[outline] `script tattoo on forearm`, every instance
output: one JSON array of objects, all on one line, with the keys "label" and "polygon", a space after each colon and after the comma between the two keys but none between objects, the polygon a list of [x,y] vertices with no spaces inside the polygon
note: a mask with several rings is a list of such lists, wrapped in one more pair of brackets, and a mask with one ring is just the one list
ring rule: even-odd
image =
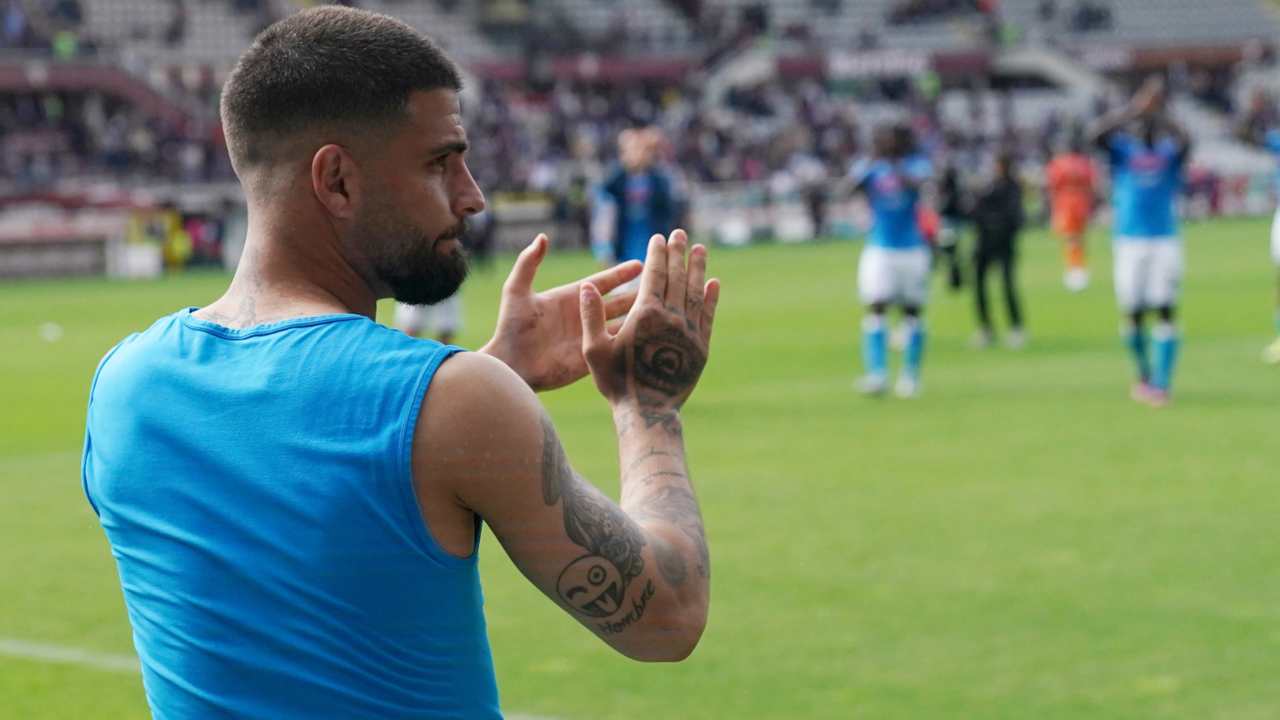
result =
[{"label": "script tattoo on forearm", "polygon": [[635,357],[634,375],[642,404],[653,406],[667,405],[681,398],[696,382],[706,364],[706,353],[685,333],[657,318],[647,317],[641,320],[636,332],[634,348]]},{"label": "script tattoo on forearm", "polygon": [[[638,517],[648,518],[668,522],[680,530],[694,545],[698,558],[698,564],[695,568],[701,578],[710,578],[709,550],[699,506],[693,493],[687,488],[669,485],[657,489],[643,501],[637,513]],[[677,573],[681,580],[673,582],[664,569],[664,574],[673,585],[677,585],[685,579],[682,573]],[[663,560],[659,556],[659,567],[663,570]]]},{"label": "script tattoo on forearm", "polygon": [[[610,618],[623,611],[628,587],[644,570],[643,547],[646,543],[643,532],[636,523],[594,487],[574,474],[550,420],[543,417],[542,487],[544,503],[549,506],[562,501],[565,532],[572,541],[587,551],[564,568],[557,581],[557,593],[566,604],[578,612],[593,618]],[[603,632],[619,632],[641,618],[654,591],[650,580],[625,616],[616,622],[598,625]]]},{"label": "script tattoo on forearm", "polygon": [[659,449],[654,447],[650,447],[643,453],[637,457],[631,460],[625,472],[629,474],[641,465],[645,461],[655,458],[669,458],[681,460],[681,455],[668,451]]}]

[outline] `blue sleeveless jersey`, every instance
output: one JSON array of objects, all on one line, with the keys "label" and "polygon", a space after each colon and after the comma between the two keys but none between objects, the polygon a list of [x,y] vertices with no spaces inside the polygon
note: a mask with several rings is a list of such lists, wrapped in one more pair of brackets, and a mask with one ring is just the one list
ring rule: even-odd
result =
[{"label": "blue sleeveless jersey", "polygon": [[1179,230],[1176,212],[1177,198],[1183,184],[1183,173],[1187,159],[1186,151],[1172,140],[1159,140],[1153,148],[1131,135],[1117,132],[1108,144],[1113,188],[1114,232],[1116,239],[1137,240],[1163,239],[1176,236]]},{"label": "blue sleeveless jersey", "polygon": [[357,315],[312,316],[236,331],[194,317],[191,308],[164,318],[114,347],[100,365],[90,393],[83,470],[84,487],[110,542],[117,565],[151,710],[158,719],[219,718],[500,718],[495,678],[485,626],[476,557],[457,558],[436,545],[421,517],[411,479],[412,438],[422,399],[439,364],[459,349],[409,337]]},{"label": "blue sleeveless jersey", "polygon": [[[1280,160],[1280,128],[1272,128],[1266,132],[1264,140],[1266,149],[1271,153],[1276,160]],[[1280,195],[1280,168],[1278,168],[1275,178],[1275,190]]]},{"label": "blue sleeveless jersey", "polygon": [[856,164],[850,174],[856,186],[864,190],[873,214],[873,223],[867,241],[869,245],[894,250],[904,250],[922,247],[926,244],[918,219],[920,193],[918,186],[930,177],[932,170],[927,160],[917,156],[895,162],[883,159],[867,160]]}]

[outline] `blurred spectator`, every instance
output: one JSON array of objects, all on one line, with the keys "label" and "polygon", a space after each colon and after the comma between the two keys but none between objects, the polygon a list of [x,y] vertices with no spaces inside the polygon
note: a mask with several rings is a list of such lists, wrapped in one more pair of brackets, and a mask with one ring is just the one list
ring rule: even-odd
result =
[{"label": "blurred spectator", "polygon": [[1071,30],[1078,33],[1084,33],[1109,30],[1114,27],[1113,11],[1110,6],[1096,0],[1080,0],[1071,15],[1070,24]]},{"label": "blurred spectator", "polygon": [[1048,25],[1054,23],[1057,18],[1057,13],[1058,9],[1056,0],[1041,0],[1037,12],[1038,20],[1043,24]]},{"label": "blurred spectator", "polygon": [[611,261],[644,260],[650,237],[656,233],[668,233],[675,223],[676,200],[670,175],[657,165],[658,151],[662,139],[655,128],[623,130],[618,139],[620,163],[606,178],[602,184],[602,190],[618,209]]},{"label": "blurred spectator", "polygon": [[990,0],[898,0],[892,5],[887,18],[890,24],[896,25],[937,21],[963,15],[981,13],[988,14],[995,8]]},{"label": "blurred spectator", "polygon": [[176,46],[182,43],[186,36],[188,21],[187,5],[185,0],[169,0],[172,8],[172,16],[164,34],[164,40],[170,46]]},{"label": "blurred spectator", "polygon": [[219,133],[212,131],[206,123],[192,120],[176,123],[161,122],[123,100],[96,91],[40,93],[31,91],[0,94],[0,125],[7,129],[0,137],[0,176],[23,190],[46,186],[60,179],[109,177],[117,181],[166,179],[187,182],[231,179],[229,164],[212,161],[226,155]]},{"label": "blurred spectator", "polygon": [[28,23],[22,0],[6,0],[0,7],[3,25],[0,29],[0,46],[7,47],[26,47],[28,43]]}]

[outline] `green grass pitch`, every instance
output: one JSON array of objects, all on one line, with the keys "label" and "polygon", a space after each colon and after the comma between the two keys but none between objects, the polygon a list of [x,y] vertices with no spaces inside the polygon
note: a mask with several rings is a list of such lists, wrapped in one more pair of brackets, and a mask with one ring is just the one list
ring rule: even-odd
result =
[{"label": "green grass pitch", "polygon": [[[845,243],[714,251],[711,264],[725,285],[711,362],[685,413],[693,474],[703,505],[714,565],[711,617],[702,645],[684,665],[647,667],[616,656],[521,579],[490,536],[480,550],[491,636],[506,710],[579,720],[606,718],[1273,718],[1280,715],[1280,488],[1280,370],[1259,362],[1271,330],[1273,283],[1265,221],[1224,221],[1188,227],[1185,342],[1173,407],[1158,412],[1127,400],[1130,368],[1119,343],[1104,233],[1093,236],[1094,288],[1079,296],[1061,289],[1058,247],[1040,232],[1023,240],[1023,278],[1032,344],[1025,351],[970,350],[971,300],[936,288],[923,398],[911,401],[859,398],[850,388],[857,371],[856,245]],[[129,653],[130,636],[109,549],[81,493],[78,472],[85,397],[95,363],[113,342],[179,307],[210,302],[227,280],[221,274],[191,274],[150,282],[9,282],[0,293],[0,639],[64,645],[104,653]],[[0,718],[136,718],[146,714],[139,676],[0,654]],[[544,397],[578,470],[617,496],[615,447],[606,406],[585,383]],[[493,274],[478,273],[466,288],[466,345],[478,347],[492,327],[505,258]],[[566,254],[548,259],[541,285],[570,280],[592,269],[587,256]],[[66,330],[55,343],[40,338],[39,327],[50,321]]]}]

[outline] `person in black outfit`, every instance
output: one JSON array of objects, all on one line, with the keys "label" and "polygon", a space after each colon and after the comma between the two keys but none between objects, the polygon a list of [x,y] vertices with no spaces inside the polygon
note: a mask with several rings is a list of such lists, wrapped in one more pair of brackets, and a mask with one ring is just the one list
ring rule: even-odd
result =
[{"label": "person in black outfit", "polygon": [[974,260],[976,305],[979,327],[975,343],[980,347],[987,347],[994,341],[994,334],[986,292],[986,274],[995,265],[1000,266],[1010,325],[1010,330],[1005,342],[1012,348],[1020,348],[1025,342],[1021,309],[1015,279],[1018,236],[1024,223],[1022,187],[1016,176],[1016,162],[1010,153],[1002,152],[996,157],[996,175],[992,184],[981,193],[975,203],[972,214],[977,240]]}]

